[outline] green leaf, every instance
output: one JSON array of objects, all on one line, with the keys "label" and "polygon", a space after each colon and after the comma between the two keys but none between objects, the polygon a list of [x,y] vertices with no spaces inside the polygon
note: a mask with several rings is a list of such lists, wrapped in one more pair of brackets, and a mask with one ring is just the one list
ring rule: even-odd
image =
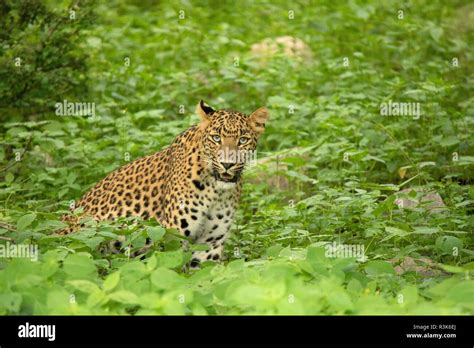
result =
[{"label": "green leaf", "polygon": [[438,264],[439,268],[440,267],[447,272],[454,273],[464,273],[465,271],[466,270],[462,267],[455,266],[443,264]]},{"label": "green leaf", "polygon": [[386,164],[386,161],[378,157],[370,155],[366,155],[362,160],[364,161],[368,161],[371,160],[375,161]]},{"label": "green leaf", "polygon": [[189,251],[207,251],[209,248],[210,247],[206,244],[191,244],[189,247]]},{"label": "green leaf", "polygon": [[76,289],[86,293],[91,293],[100,290],[96,283],[86,280],[70,280],[72,281],[67,281],[67,283],[72,285]]},{"label": "green leaf", "polygon": [[70,314],[73,303],[71,300],[74,294],[71,294],[70,291],[67,291],[63,288],[57,287],[47,293],[47,297],[46,304],[49,309],[49,314],[60,315]]},{"label": "green leaf", "polygon": [[326,255],[326,249],[322,247],[318,247],[312,246],[307,249],[306,260],[311,263],[313,262],[317,262],[326,261],[327,259],[325,255]]},{"label": "green leaf", "polygon": [[274,245],[266,249],[266,255],[269,257],[278,257],[280,252],[283,248],[281,245]]},{"label": "green leaf", "polygon": [[147,270],[151,271],[155,269],[157,267],[158,263],[158,259],[154,253],[147,261],[146,268],[147,266]]},{"label": "green leaf", "polygon": [[413,285],[410,285],[405,287],[400,291],[398,299],[400,304],[404,306],[409,305],[415,305],[418,299],[418,291],[417,287]]},{"label": "green leaf", "polygon": [[474,261],[471,262],[464,265],[463,266],[464,269],[467,270],[474,270]]},{"label": "green leaf", "polygon": [[390,274],[395,274],[393,267],[390,263],[384,261],[378,260],[374,260],[376,261],[372,261],[368,262],[365,266],[365,269],[366,273],[370,276],[376,276]]},{"label": "green leaf", "polygon": [[67,224],[61,221],[55,220],[48,220],[46,221],[42,221],[35,229],[35,231],[39,231],[48,230],[53,231],[67,226]]},{"label": "green leaf", "polygon": [[17,224],[17,230],[21,232],[23,232],[25,229],[26,228],[31,225],[31,223],[35,220],[36,216],[36,214],[32,213],[28,213],[30,214],[27,214],[18,219]]},{"label": "green leaf", "polygon": [[443,137],[441,141],[439,142],[440,146],[444,146],[446,147],[453,146],[459,144],[459,139],[455,136],[449,136],[447,137]]},{"label": "green leaf", "polygon": [[438,232],[439,232],[439,228],[435,227],[415,227],[413,233],[418,234],[434,234]]},{"label": "green leaf", "polygon": [[106,291],[110,291],[114,289],[118,284],[120,280],[120,273],[121,272],[117,271],[113,273],[108,275],[104,281],[103,284],[103,289]]},{"label": "green leaf", "polygon": [[156,253],[157,262],[160,267],[173,268],[181,266],[183,262],[183,254],[182,250],[175,250],[177,251],[160,252]]},{"label": "green leaf", "polygon": [[147,233],[148,235],[152,240],[154,242],[160,241],[162,239],[166,232],[166,231],[167,230],[160,226],[151,226],[147,227]]},{"label": "green leaf", "polygon": [[438,297],[443,297],[448,293],[450,292],[451,288],[459,282],[459,280],[453,277],[446,279],[435,285],[428,290],[429,293]]},{"label": "green leaf", "polygon": [[91,293],[88,297],[87,302],[86,302],[88,307],[91,308],[97,307],[101,305],[106,303],[108,300],[106,293],[103,291],[98,291]]},{"label": "green leaf", "polygon": [[88,278],[92,276],[97,272],[96,267],[92,259],[85,255],[79,254],[71,254],[65,259],[63,268],[65,273],[74,278]]},{"label": "green leaf", "polygon": [[175,272],[166,268],[160,267],[153,272],[150,277],[151,282],[156,288],[161,289],[175,289],[185,283],[185,280],[182,278]]},{"label": "green leaf", "polygon": [[100,245],[104,240],[104,238],[103,237],[95,236],[94,237],[88,238],[84,240],[84,244],[86,244],[90,249],[94,249]]},{"label": "green leaf", "polygon": [[458,256],[460,253],[463,247],[463,243],[462,242],[459,238],[452,236],[441,236],[436,239],[436,240],[435,244],[437,248],[444,252],[445,254],[449,254],[454,256]]},{"label": "green leaf", "polygon": [[465,303],[474,304],[474,281],[470,280],[467,280],[453,286],[450,290],[446,295],[447,298],[455,303]]},{"label": "green leaf", "polygon": [[5,182],[8,183],[12,183],[14,179],[14,175],[10,172],[8,172],[5,176]]},{"label": "green leaf", "polygon": [[410,233],[404,230],[398,228],[386,226],[385,229],[385,231],[389,234],[380,241],[383,242],[389,240],[394,237],[397,236],[402,238],[410,234]]},{"label": "green leaf", "polygon": [[[5,294],[0,294],[0,314],[15,314],[19,312],[22,301],[22,295],[19,293],[3,293]],[[3,312],[5,310],[8,312]]]},{"label": "green leaf", "polygon": [[265,302],[267,298],[267,293],[266,289],[262,286],[253,284],[239,284],[238,282],[234,282],[229,288],[226,294],[227,301],[231,301],[231,305],[232,304],[240,306],[245,305],[258,305],[262,306]]},{"label": "green leaf", "polygon": [[137,304],[139,303],[139,299],[136,294],[130,291],[124,290],[120,290],[115,292],[108,295],[108,299],[125,304]]},{"label": "green leaf", "polygon": [[346,292],[341,289],[334,289],[328,297],[327,299],[329,304],[336,310],[340,312],[344,312],[352,310],[354,306],[352,301],[350,297]]},{"label": "green leaf", "polygon": [[347,287],[347,289],[348,291],[356,294],[360,293],[363,289],[363,288],[359,280],[353,278],[348,282]]}]

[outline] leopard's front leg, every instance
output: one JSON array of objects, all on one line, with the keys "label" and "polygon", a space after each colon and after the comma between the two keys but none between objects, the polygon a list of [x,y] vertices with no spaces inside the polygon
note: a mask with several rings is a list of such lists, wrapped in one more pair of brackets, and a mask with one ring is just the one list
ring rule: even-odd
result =
[{"label": "leopard's front leg", "polygon": [[191,268],[198,268],[199,264],[205,261],[212,261],[217,262],[223,259],[223,253],[225,240],[226,240],[229,233],[230,227],[230,220],[228,223],[216,224],[212,225],[210,230],[203,233],[199,236],[195,242],[195,244],[203,244],[208,246],[207,251],[197,251],[193,252],[191,262],[190,264]]}]

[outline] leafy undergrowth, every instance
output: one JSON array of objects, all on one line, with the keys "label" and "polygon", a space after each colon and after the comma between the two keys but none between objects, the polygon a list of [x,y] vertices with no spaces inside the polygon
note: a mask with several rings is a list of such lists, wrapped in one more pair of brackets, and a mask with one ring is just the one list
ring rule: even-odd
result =
[{"label": "leafy undergrowth", "polygon": [[315,244],[299,250],[274,246],[267,249],[263,257],[249,261],[237,257],[223,266],[208,262],[200,270],[183,272],[183,267],[191,255],[179,249],[179,242],[174,232],[153,226],[121,230],[128,238],[132,249],[143,245],[145,236],[151,237],[162,251],[150,251],[145,260],[130,259],[123,255],[104,259],[94,249],[99,242],[116,238],[112,226],[103,226],[97,234],[93,227],[68,238],[70,243],[66,248],[60,237],[41,237],[41,233],[35,232],[33,238],[37,236],[40,247],[47,243],[49,247],[37,262],[22,258],[13,259],[5,270],[0,273],[0,301],[2,314],[135,314],[139,315],[168,314],[405,314],[465,314],[474,311],[472,300],[474,281],[465,279],[468,269],[450,267],[457,275],[414,281],[416,274],[398,276],[390,262],[376,260],[360,263],[354,258],[328,258],[326,249]]},{"label": "leafy undergrowth", "polygon": [[[0,308],[3,314],[134,314],[141,315],[164,314],[405,314],[468,314],[474,311],[474,282],[470,277],[474,263],[452,267],[452,247],[462,248],[462,239],[443,240],[432,246],[433,236],[423,245],[414,246],[420,236],[441,235],[442,230],[415,228],[412,232],[386,227],[386,233],[379,232],[378,242],[374,242],[377,235],[374,231],[369,244],[380,244],[372,251],[367,249],[364,257],[334,257],[328,253],[327,242],[316,242],[312,239],[331,239],[327,234],[314,235],[300,226],[302,214],[310,214],[309,202],[317,202],[313,199],[304,201],[280,216],[284,227],[277,230],[279,224],[274,215],[271,219],[275,233],[241,237],[246,231],[237,231],[228,247],[229,260],[223,264],[205,262],[200,270],[188,270],[186,266],[190,259],[192,250],[201,247],[194,244],[186,253],[180,247],[183,238],[173,230],[167,230],[150,221],[123,219],[113,223],[85,220],[86,226],[79,233],[66,236],[45,235],[44,231],[62,225],[56,221],[30,214],[18,218],[18,227],[27,232],[14,232],[10,234],[18,243],[29,241],[43,250],[38,261],[32,253],[29,258],[12,258],[0,274]],[[429,264],[422,268],[397,270],[388,255],[416,255],[420,254],[443,254],[447,264]],[[98,247],[125,235],[125,252],[120,254],[103,254]],[[126,256],[144,246],[146,238],[154,240],[154,247],[141,259]],[[262,229],[271,229],[270,225],[258,224],[258,218],[254,223]],[[396,248],[392,239],[398,239]]]},{"label": "leafy undergrowth", "polygon": [[[472,27],[466,19],[474,13],[474,8],[461,1],[404,1],[402,20],[398,7],[377,1],[340,3],[329,0],[310,5],[305,1],[296,1],[290,9],[285,2],[167,2],[155,6],[148,1],[127,0],[97,4],[95,25],[82,34],[80,49],[88,53],[86,80],[97,112],[95,117],[65,117],[51,113],[33,114],[26,120],[13,113],[1,124],[0,173],[0,245],[38,246],[38,260],[14,257],[0,257],[0,314],[355,314],[474,314],[474,224],[472,82]],[[76,234],[65,237],[51,236],[69,205],[114,168],[159,150],[198,119],[192,112],[200,98],[216,108],[231,108],[248,113],[265,104],[270,111],[270,120],[258,146],[260,164],[247,170],[242,198],[222,264],[206,263],[200,271],[185,269],[191,253],[180,249],[182,238],[150,221],[86,222],[86,227]],[[260,59],[251,53],[253,45],[265,39],[291,35],[305,42],[313,58],[274,54]],[[101,246],[124,235],[131,252],[141,248],[149,236],[156,243],[143,259],[131,259],[125,254],[102,254]],[[389,101],[421,103],[421,117],[382,116],[378,106]],[[363,248],[363,254],[333,257],[328,251],[330,245]],[[423,196],[426,191],[442,199],[436,208]],[[59,100],[49,100],[44,94],[40,105],[53,105]],[[58,13],[66,13],[60,2],[51,1]],[[294,11],[295,18],[289,21],[288,10]]]}]

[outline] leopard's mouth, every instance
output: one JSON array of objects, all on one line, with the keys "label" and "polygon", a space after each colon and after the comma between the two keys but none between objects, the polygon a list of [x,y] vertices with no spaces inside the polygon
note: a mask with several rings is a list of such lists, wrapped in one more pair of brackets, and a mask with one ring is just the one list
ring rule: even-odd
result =
[{"label": "leopard's mouth", "polygon": [[215,170],[214,169],[213,174],[214,178],[219,181],[230,183],[234,183],[238,181],[240,177],[240,172],[233,175],[229,173],[220,173]]}]

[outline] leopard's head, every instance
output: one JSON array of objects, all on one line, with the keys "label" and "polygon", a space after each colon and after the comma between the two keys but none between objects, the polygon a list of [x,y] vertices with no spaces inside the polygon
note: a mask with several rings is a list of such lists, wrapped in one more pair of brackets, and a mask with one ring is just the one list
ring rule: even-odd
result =
[{"label": "leopard's head", "polygon": [[234,183],[238,181],[246,163],[256,158],[256,148],[258,139],[265,129],[265,124],[268,118],[268,113],[267,109],[263,107],[258,109],[248,116],[240,112],[229,110],[215,110],[202,101],[197,105],[196,112],[201,118],[201,122],[199,126],[201,130],[202,138],[201,137],[204,159],[209,167],[215,179],[219,181]]}]

